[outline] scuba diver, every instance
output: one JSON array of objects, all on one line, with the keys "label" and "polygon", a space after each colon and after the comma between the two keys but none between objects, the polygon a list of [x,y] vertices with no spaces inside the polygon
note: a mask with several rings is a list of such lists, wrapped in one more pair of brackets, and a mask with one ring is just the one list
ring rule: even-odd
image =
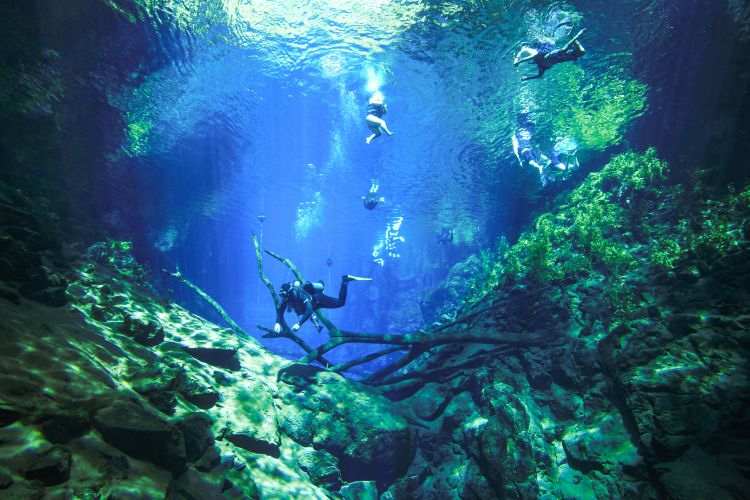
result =
[{"label": "scuba diver", "polygon": [[367,110],[366,122],[369,129],[374,133],[366,138],[366,144],[370,144],[372,140],[380,136],[383,131],[390,136],[394,134],[388,129],[385,121],[381,118],[387,113],[387,108],[385,103],[383,94],[378,90],[369,100]]},{"label": "scuba diver", "polygon": [[[343,275],[339,291],[338,297],[331,297],[323,294],[324,286],[324,281],[302,283],[297,280],[284,284],[279,288],[282,301],[277,311],[276,322],[273,329],[276,333],[281,333],[281,320],[288,307],[294,310],[299,317],[297,322],[291,328],[292,333],[296,332],[306,321],[312,317],[313,312],[321,308],[333,309],[343,307],[346,303],[348,283],[352,281],[372,281],[372,278],[366,278],[350,275]],[[320,333],[322,328],[313,317],[312,321]]]},{"label": "scuba diver", "polygon": [[[536,47],[528,46],[525,42],[515,57],[514,62],[515,67],[524,62],[532,61],[538,66],[538,73],[533,76],[522,76],[522,81],[541,78],[546,71],[559,63],[569,61],[574,61],[581,57],[585,54],[585,48],[578,42],[578,38],[586,31],[582,28],[566,45],[559,49],[554,49],[554,45],[549,43],[540,45]],[[525,53],[529,54],[525,57],[521,57]]]},{"label": "scuba diver", "polygon": [[449,243],[453,241],[453,228],[442,228],[440,235],[437,236],[437,243],[441,244],[445,244]]},{"label": "scuba diver", "polygon": [[368,210],[372,210],[376,208],[378,204],[385,201],[385,197],[378,197],[379,183],[378,179],[373,179],[371,185],[370,189],[367,195],[362,197],[364,207]]}]

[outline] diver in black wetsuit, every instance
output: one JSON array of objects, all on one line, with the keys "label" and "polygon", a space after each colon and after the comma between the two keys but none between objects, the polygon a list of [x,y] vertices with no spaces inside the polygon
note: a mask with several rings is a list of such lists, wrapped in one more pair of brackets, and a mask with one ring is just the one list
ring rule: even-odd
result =
[{"label": "diver in black wetsuit", "polygon": [[394,134],[388,129],[385,121],[381,118],[387,113],[387,108],[385,103],[383,94],[378,91],[370,98],[368,104],[366,122],[369,129],[374,133],[365,139],[368,145],[374,139],[380,136],[383,131],[390,136]]},{"label": "diver in black wetsuit", "polygon": [[437,241],[439,244],[443,244],[452,243],[454,234],[452,228],[442,228],[440,235],[437,236]]},{"label": "diver in black wetsuit", "polygon": [[[343,307],[346,303],[348,283],[352,281],[371,281],[373,278],[365,278],[349,275],[343,275],[341,282],[338,297],[330,297],[323,293],[324,285],[323,281],[302,283],[298,281],[283,284],[280,289],[282,300],[278,310],[274,330],[277,334],[281,332],[281,320],[288,307],[293,309],[300,318],[291,328],[292,333],[296,332],[304,322],[311,318],[314,311],[321,308],[326,308],[330,309]],[[319,332],[323,327],[318,325],[313,316],[312,320]]]},{"label": "diver in black wetsuit", "polygon": [[384,197],[378,196],[379,185],[379,181],[373,178],[370,189],[367,195],[362,197],[364,207],[368,210],[372,210],[376,208],[378,204],[385,201]]},{"label": "diver in black wetsuit", "polygon": [[[534,48],[527,46],[523,46],[514,59],[514,65],[517,66],[521,63],[529,61],[533,61],[538,67],[538,73],[533,76],[523,76],[522,81],[541,78],[545,71],[557,64],[563,62],[576,60],[585,54],[585,48],[578,42],[578,38],[586,31],[582,29],[564,46],[559,49],[554,49],[554,45],[550,44],[546,44],[540,47]],[[524,52],[530,54],[525,57],[521,57]]]}]

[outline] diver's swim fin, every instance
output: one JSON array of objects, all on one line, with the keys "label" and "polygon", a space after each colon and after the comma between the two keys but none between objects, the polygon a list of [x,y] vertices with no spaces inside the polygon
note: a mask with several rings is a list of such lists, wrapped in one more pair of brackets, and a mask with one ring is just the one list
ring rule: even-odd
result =
[{"label": "diver's swim fin", "polygon": [[350,275],[344,275],[343,278],[346,281],[372,281],[373,279],[374,278],[361,277]]}]

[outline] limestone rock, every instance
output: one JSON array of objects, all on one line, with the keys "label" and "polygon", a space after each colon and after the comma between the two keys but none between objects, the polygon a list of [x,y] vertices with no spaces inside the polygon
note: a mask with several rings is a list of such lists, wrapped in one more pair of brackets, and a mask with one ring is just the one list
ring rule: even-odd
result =
[{"label": "limestone rock", "polygon": [[187,462],[194,462],[201,458],[210,446],[214,444],[214,439],[211,431],[212,419],[204,413],[190,413],[176,423],[184,437],[186,458]]},{"label": "limestone rock", "polygon": [[205,363],[227,369],[231,371],[235,371],[240,370],[241,366],[236,354],[236,349],[211,348],[205,347],[183,347],[184,350],[192,356]]},{"label": "limestone rock", "polygon": [[65,482],[69,479],[72,462],[72,456],[70,451],[66,448],[59,446],[53,446],[43,452],[31,458],[23,473],[24,478],[31,481],[38,481],[47,486],[54,486]]},{"label": "limestone rock", "polygon": [[149,461],[173,472],[178,473],[184,470],[186,460],[184,437],[177,427],[134,401],[117,399],[108,406],[96,412],[94,419],[94,427],[108,443],[135,458]]},{"label": "limestone rock", "polygon": [[441,415],[450,402],[453,395],[450,389],[442,385],[434,384],[428,384],[410,400],[410,404],[416,416],[425,421],[433,421]]},{"label": "limestone rock", "polygon": [[390,401],[366,386],[345,379],[339,374],[292,365],[291,370],[280,373],[279,396],[285,410],[279,415],[281,426],[285,433],[300,444],[324,449],[338,458],[344,481],[373,480],[385,487],[406,471],[415,454],[415,436],[404,418],[396,414]]},{"label": "limestone rock", "polygon": [[83,435],[89,430],[91,425],[88,415],[84,407],[78,406],[71,406],[64,408],[56,408],[42,412],[33,416],[32,421],[38,425],[42,433],[49,442],[56,443],[64,443],[75,437]]},{"label": "limestone rock", "polygon": [[336,458],[329,453],[322,450],[303,449],[297,456],[297,463],[300,468],[307,473],[313,483],[329,490],[338,490],[341,486],[341,481],[340,472],[337,466]]},{"label": "limestone rock", "polygon": [[379,497],[377,488],[374,481],[356,481],[346,484],[341,488],[340,493],[343,500],[378,500]]},{"label": "limestone rock", "polygon": [[272,394],[266,386],[256,381],[248,380],[243,385],[234,395],[235,406],[231,414],[226,415],[222,436],[235,445],[252,452],[265,454],[275,457],[280,455],[279,446],[281,441],[278,424],[278,418]]},{"label": "limestone rock", "polygon": [[165,496],[165,500],[207,500],[224,498],[222,495],[222,490],[223,480],[202,474],[191,467],[190,467],[178,478],[171,480]]},{"label": "limestone rock", "polygon": [[13,479],[9,472],[3,468],[0,468],[0,490],[5,490],[10,487],[13,483]]},{"label": "limestone rock", "polygon": [[18,292],[13,288],[9,286],[4,283],[0,282],[0,297],[9,301],[17,305],[20,304],[20,298]]},{"label": "limestone rock", "polygon": [[21,417],[21,413],[14,408],[10,405],[5,403],[0,402],[0,427],[5,427],[3,426],[9,425],[16,421]]},{"label": "limestone rock", "polygon": [[123,313],[123,322],[120,331],[125,334],[131,337],[140,344],[146,346],[154,346],[159,344],[164,341],[165,336],[163,327],[156,319],[146,320]]}]

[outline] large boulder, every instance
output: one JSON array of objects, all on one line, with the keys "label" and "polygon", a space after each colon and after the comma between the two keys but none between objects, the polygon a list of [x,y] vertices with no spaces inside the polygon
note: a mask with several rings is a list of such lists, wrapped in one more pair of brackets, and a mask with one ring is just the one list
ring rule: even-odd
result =
[{"label": "large boulder", "polygon": [[186,462],[185,440],[179,428],[161,417],[157,413],[145,408],[136,401],[128,399],[118,399],[95,413],[93,425],[105,441],[132,457],[154,463],[176,474],[180,473],[184,470]]},{"label": "large boulder", "polygon": [[183,434],[185,444],[186,458],[187,462],[195,462],[200,459],[204,455],[208,448],[214,444],[214,439],[211,430],[212,420],[207,414],[195,412],[187,415],[177,422],[177,426]]},{"label": "large boulder", "polygon": [[70,477],[70,473],[72,462],[72,456],[70,451],[66,448],[57,445],[49,448],[40,453],[33,455],[24,468],[23,475],[27,480],[40,482],[46,486],[54,486],[66,482]]},{"label": "large boulder", "polygon": [[297,464],[303,471],[307,473],[313,483],[331,491],[341,489],[341,480],[336,458],[326,451],[310,449],[303,449],[297,456]]},{"label": "large boulder", "polygon": [[258,381],[246,380],[233,397],[234,402],[231,413],[225,415],[224,425],[220,434],[234,445],[252,452],[265,454],[277,458],[281,455],[279,447],[281,442],[278,425],[278,419],[273,397],[268,387]]},{"label": "large boulder", "polygon": [[305,365],[292,365],[279,373],[279,398],[285,408],[280,415],[280,425],[285,433],[300,444],[326,450],[338,458],[344,481],[375,480],[381,490],[405,473],[413,459],[416,450],[415,437],[405,418],[396,413],[390,401],[371,388],[348,380],[336,373],[329,372]]}]

